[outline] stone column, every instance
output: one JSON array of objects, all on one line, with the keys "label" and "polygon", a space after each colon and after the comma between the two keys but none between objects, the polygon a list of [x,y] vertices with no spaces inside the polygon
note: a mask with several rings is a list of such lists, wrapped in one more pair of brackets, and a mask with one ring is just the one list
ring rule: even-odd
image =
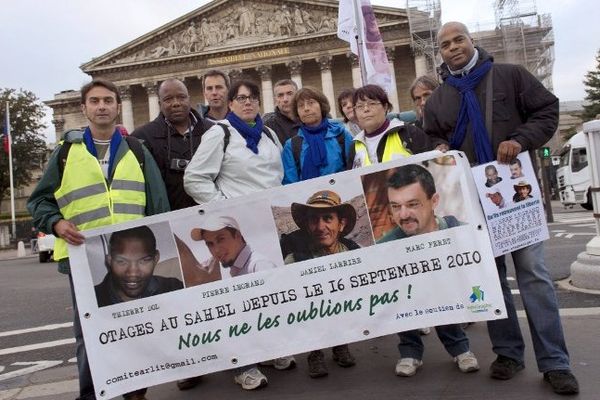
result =
[{"label": "stone column", "polygon": [[131,91],[130,86],[119,87],[119,89],[122,105],[122,118],[123,126],[131,133],[134,128],[134,124],[133,109],[131,97]]},{"label": "stone column", "polygon": [[231,82],[233,82],[241,78],[243,74],[241,69],[231,69],[228,73]]},{"label": "stone column", "polygon": [[271,78],[271,73],[272,67],[270,66],[264,65],[256,68],[260,75],[261,79],[261,87],[263,102],[263,113],[271,112],[274,111],[273,85]]},{"label": "stone column", "polygon": [[427,75],[428,72],[427,63],[426,57],[422,49],[418,49],[414,48],[413,51],[415,67],[415,76],[418,77],[425,75]]},{"label": "stone column", "polygon": [[332,57],[327,55],[316,58],[316,60],[319,65],[321,72],[322,89],[330,104],[331,108],[330,114],[333,118],[337,118],[337,111],[336,102],[331,71]]},{"label": "stone column", "polygon": [[395,47],[387,48],[386,47],[386,51],[389,64],[389,68],[391,79],[391,89],[389,93],[388,92],[388,97],[393,106],[394,111],[399,112],[401,111],[399,107],[399,99],[397,91],[397,87],[395,74],[394,61],[395,51],[394,53]]},{"label": "stone column", "polygon": [[53,125],[55,126],[55,130],[56,142],[57,143],[61,140],[64,132],[64,128],[65,122],[64,118],[60,117],[59,117],[52,120]]},{"label": "stone column", "polygon": [[296,83],[296,84],[300,89],[302,86],[302,79],[301,75],[302,65],[302,61],[300,60],[296,60],[285,63],[289,70],[291,78],[292,81]]},{"label": "stone column", "polygon": [[362,80],[359,60],[358,56],[353,53],[349,52],[351,53],[347,53],[347,57],[350,59],[351,65],[353,87],[355,88],[359,88],[363,86],[362,84]]},{"label": "stone column", "polygon": [[160,109],[158,102],[158,92],[156,82],[147,82],[143,85],[146,90],[148,98],[149,122],[153,120],[159,115]]}]

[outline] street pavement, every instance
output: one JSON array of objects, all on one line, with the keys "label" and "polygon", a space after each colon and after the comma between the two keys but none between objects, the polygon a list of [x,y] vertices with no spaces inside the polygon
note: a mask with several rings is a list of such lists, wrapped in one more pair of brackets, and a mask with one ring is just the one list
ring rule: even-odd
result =
[{"label": "street pavement", "polygon": [[[526,339],[526,368],[510,381],[490,380],[488,369],[495,356],[491,349],[485,323],[477,323],[467,329],[472,348],[480,361],[481,371],[462,375],[433,332],[424,338],[425,346],[424,365],[413,378],[399,378],[393,374],[398,355],[396,335],[391,335],[349,345],[357,360],[356,367],[343,369],[335,365],[328,354],[329,377],[315,380],[308,377],[306,355],[297,355],[298,367],[291,371],[276,371],[267,367],[261,368],[269,379],[268,387],[248,393],[233,383],[233,372],[225,371],[204,376],[200,384],[192,390],[180,392],[173,382],[149,388],[147,399],[198,399],[209,398],[240,399],[345,399],[488,399],[550,399],[562,397],[554,394],[538,372],[523,311],[519,311],[521,326]],[[34,399],[41,400],[74,399],[77,395],[77,373],[73,358],[74,350],[70,321],[72,311],[68,293],[68,280],[56,273],[56,264],[37,264],[37,258],[15,259],[16,252],[0,254],[0,295],[3,306],[0,312],[0,400]],[[598,331],[600,327],[600,292],[582,291],[570,286],[567,279],[570,264],[596,232],[591,212],[576,208],[566,210],[554,203],[555,222],[549,224],[550,238],[546,243],[546,260],[553,278],[557,280],[557,291],[565,334],[571,357],[572,368],[580,383],[581,394],[569,398],[592,400],[600,399],[600,384],[599,377],[600,357]],[[518,288],[515,281],[510,280],[517,307],[522,310]],[[22,278],[29,270],[36,279]],[[44,326],[44,330],[34,328]]]}]

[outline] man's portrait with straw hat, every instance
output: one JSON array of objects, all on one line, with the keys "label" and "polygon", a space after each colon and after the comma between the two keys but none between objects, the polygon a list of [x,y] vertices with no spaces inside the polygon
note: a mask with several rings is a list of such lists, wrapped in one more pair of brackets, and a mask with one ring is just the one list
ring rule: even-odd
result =
[{"label": "man's portrait with straw hat", "polygon": [[513,197],[513,200],[515,203],[526,200],[533,197],[531,194],[532,190],[532,186],[525,180],[522,180],[513,186],[515,193]]},{"label": "man's portrait with straw hat", "polygon": [[357,213],[353,205],[349,203],[344,203],[336,192],[329,190],[322,190],[314,193],[307,199],[306,203],[299,203],[295,202],[291,204],[291,212],[293,220],[298,229],[288,234],[282,235],[281,240],[282,252],[285,264],[288,264],[355,249],[360,247],[356,242],[346,237],[354,229],[357,219]]}]

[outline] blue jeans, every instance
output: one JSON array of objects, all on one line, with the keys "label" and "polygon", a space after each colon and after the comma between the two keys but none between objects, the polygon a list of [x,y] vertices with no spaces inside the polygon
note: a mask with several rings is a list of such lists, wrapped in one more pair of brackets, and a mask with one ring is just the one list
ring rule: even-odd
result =
[{"label": "blue jeans", "polygon": [[[544,262],[543,251],[543,243],[541,242],[513,252],[512,256],[515,267],[516,278],[527,317],[539,371],[544,372],[560,369],[569,370],[569,357],[564,337],[558,309],[558,305],[553,283]],[[511,358],[523,363],[525,347],[512,297],[506,275],[506,266],[504,256],[495,258],[508,316],[507,319],[488,321],[488,329],[494,352],[499,355]]]},{"label": "blue jeans", "polygon": [[[438,337],[450,355],[454,357],[465,352],[469,351],[469,341],[464,331],[459,324],[452,324],[450,325],[443,325],[434,327]],[[419,330],[413,330],[399,333],[400,341],[398,348],[402,358],[412,358],[422,360],[424,351],[424,347]]]},{"label": "blue jeans", "polygon": [[96,400],[94,388],[86,352],[81,325],[77,308],[73,280],[70,273],[68,274],[74,314],[73,326],[75,339],[76,339],[76,354],[78,370],[80,393],[79,399],[84,400]]}]

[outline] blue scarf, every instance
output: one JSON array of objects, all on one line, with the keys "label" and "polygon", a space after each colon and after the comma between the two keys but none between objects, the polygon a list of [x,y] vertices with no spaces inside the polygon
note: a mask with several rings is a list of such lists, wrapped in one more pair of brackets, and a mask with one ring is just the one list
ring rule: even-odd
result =
[{"label": "blue scarf", "polygon": [[263,127],[263,121],[258,113],[255,119],[255,125],[251,126],[245,121],[241,119],[235,114],[229,111],[226,118],[231,124],[241,135],[246,141],[246,147],[256,154],[260,153],[258,152],[258,143],[261,138]]},{"label": "blue scarf", "polygon": [[327,165],[327,151],[325,145],[325,136],[328,130],[329,126],[327,118],[323,118],[321,122],[318,126],[312,127],[302,124],[300,129],[303,131],[306,142],[308,146],[304,156],[301,171],[301,180],[311,179],[320,176],[320,168]]},{"label": "blue scarf", "polygon": [[[120,144],[122,140],[122,136],[118,129],[115,129],[110,142],[109,151],[109,176],[112,176],[113,167],[116,154]],[[97,158],[98,156],[91,132],[90,128],[86,127],[83,135],[83,139],[87,149],[93,156]]]},{"label": "blue scarf", "polygon": [[470,121],[472,127],[475,152],[478,164],[486,163],[494,160],[494,157],[491,144],[477,97],[474,90],[492,67],[492,60],[488,60],[472,70],[469,74],[463,77],[456,77],[451,75],[446,78],[446,82],[460,92],[461,96],[461,104],[458,118],[454,133],[450,140],[450,145],[452,149],[460,149],[465,139],[467,126]]}]

